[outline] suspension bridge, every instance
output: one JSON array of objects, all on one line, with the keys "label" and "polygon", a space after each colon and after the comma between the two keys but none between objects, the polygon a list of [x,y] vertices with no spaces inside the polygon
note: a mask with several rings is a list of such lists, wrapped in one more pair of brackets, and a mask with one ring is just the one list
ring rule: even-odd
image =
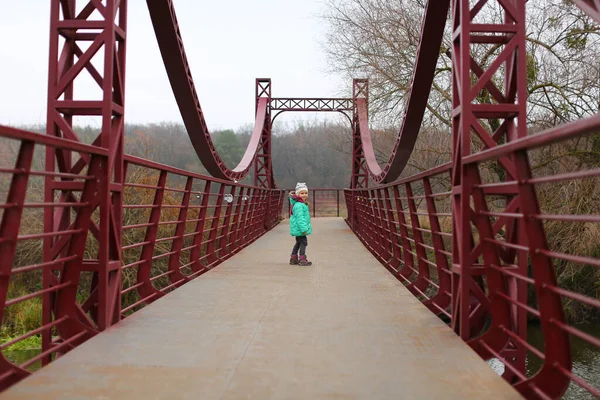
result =
[{"label": "suspension bridge", "polygon": [[[273,98],[270,78],[256,78],[254,129],[247,150],[236,168],[228,169],[213,145],[196,91],[171,0],[147,0],[148,9],[171,86],[194,149],[210,177],[124,154],[127,0],[51,0],[47,128],[46,135],[0,125],[1,142],[15,144],[18,154],[0,167],[0,307],[5,325],[19,304],[38,300],[42,304],[39,325],[0,346],[0,398],[369,398],[560,399],[569,388],[591,398],[600,396],[600,387],[574,372],[571,345],[574,337],[600,350],[600,340],[569,321],[564,306],[567,301],[600,310],[600,300],[557,284],[557,264],[598,269],[600,259],[592,254],[570,254],[550,247],[546,231],[549,222],[574,224],[588,228],[600,222],[599,215],[553,214],[539,198],[540,190],[553,190],[566,182],[597,182],[600,169],[554,170],[544,175],[531,170],[530,158],[536,151],[597,135],[600,117],[596,115],[532,135],[526,135],[526,0],[439,0],[426,2],[411,88],[398,137],[388,162],[381,167],[375,157],[368,120],[369,81],[355,78],[351,98]],[[271,124],[280,113],[295,111],[339,112],[347,116],[353,140],[351,179],[347,188],[311,190],[314,232],[308,249],[314,266],[305,268],[286,265],[291,241],[286,230],[287,191],[276,186],[271,159]],[[402,176],[421,127],[449,13],[452,37],[452,161],[413,176]],[[74,117],[101,116],[101,132],[91,144],[82,143],[73,125]],[[42,337],[42,349],[25,360],[11,359],[8,348],[35,335]],[[101,90],[98,99],[78,99],[75,88],[84,75],[91,76]],[[489,3],[502,8],[505,19],[499,24],[482,23],[480,12]],[[473,56],[473,45],[498,46],[496,58],[485,66]],[[594,0],[572,0],[581,10],[600,23],[600,4]],[[545,343],[540,349],[527,341],[527,326],[539,323]],[[35,291],[15,294],[14,284],[36,280]],[[538,369],[526,368],[531,356],[541,361]],[[493,165],[503,174],[487,175],[484,166]],[[490,103],[478,101],[480,91],[489,93]],[[252,172],[253,185],[238,183]],[[485,363],[492,360],[502,369],[495,372]],[[321,217],[325,209],[336,211],[333,217]],[[22,257],[38,248],[40,257]]]}]

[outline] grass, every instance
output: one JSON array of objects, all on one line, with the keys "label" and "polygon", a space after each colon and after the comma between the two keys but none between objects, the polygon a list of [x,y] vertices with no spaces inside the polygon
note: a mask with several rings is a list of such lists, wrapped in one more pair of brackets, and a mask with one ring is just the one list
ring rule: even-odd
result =
[{"label": "grass", "polygon": [[[42,345],[42,341],[41,336],[37,335],[33,335],[16,343],[12,345],[7,347],[4,351],[18,351],[37,350],[41,349]],[[0,343],[6,343],[14,339],[14,338],[8,335],[0,335]]]}]

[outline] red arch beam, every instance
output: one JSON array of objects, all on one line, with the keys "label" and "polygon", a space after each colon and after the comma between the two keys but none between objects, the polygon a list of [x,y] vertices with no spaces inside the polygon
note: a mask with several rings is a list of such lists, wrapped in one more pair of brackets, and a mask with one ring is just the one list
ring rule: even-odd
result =
[{"label": "red arch beam", "polygon": [[356,98],[360,133],[364,155],[372,179],[378,183],[387,183],[396,180],[400,175],[405,167],[412,152],[421,126],[434,76],[450,4],[450,0],[428,1],[425,12],[409,97],[402,124],[394,149],[386,165],[382,169],[377,163],[371,140],[367,117],[367,104],[364,98]]},{"label": "red arch beam", "polygon": [[233,169],[228,168],[218,154],[210,135],[199,101],[183,44],[172,0],[147,0],[148,8],[163,60],[179,109],[193,146],[199,158],[209,174],[220,179],[239,180],[245,177],[249,172],[258,149],[265,120],[268,116],[268,98],[259,98],[257,107],[255,124],[250,142],[240,163]]}]

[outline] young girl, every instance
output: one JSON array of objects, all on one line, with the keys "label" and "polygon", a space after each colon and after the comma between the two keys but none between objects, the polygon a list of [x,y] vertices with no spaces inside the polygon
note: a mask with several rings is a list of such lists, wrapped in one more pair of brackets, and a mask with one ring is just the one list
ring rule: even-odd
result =
[{"label": "young girl", "polygon": [[290,234],[296,238],[296,242],[293,248],[290,258],[290,265],[311,266],[312,262],[308,261],[305,254],[306,247],[308,246],[307,235],[312,234],[312,229],[310,221],[309,205],[307,201],[308,195],[308,186],[304,183],[297,183],[295,191],[290,192],[290,210],[291,214],[290,219]]}]

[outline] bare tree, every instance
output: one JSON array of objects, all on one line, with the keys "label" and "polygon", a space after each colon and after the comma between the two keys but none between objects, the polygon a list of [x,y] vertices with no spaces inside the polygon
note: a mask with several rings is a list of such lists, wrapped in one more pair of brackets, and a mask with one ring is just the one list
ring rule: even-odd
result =
[{"label": "bare tree", "polygon": [[[330,28],[323,44],[333,71],[340,71],[348,77],[368,77],[370,81],[370,109],[374,122],[389,126],[399,124],[409,91],[419,40],[425,1],[393,0],[327,0],[327,13],[323,16]],[[529,0],[527,8],[528,16],[527,36],[528,66],[527,78],[529,99],[528,120],[530,124],[547,126],[582,117],[597,112],[600,95],[600,74],[598,67],[600,48],[599,26],[570,2],[562,0]],[[424,125],[430,128],[447,129],[451,126],[451,74],[450,32],[447,27],[428,103]],[[481,45],[474,47],[475,56],[483,68],[491,64],[501,49],[496,45]],[[501,21],[503,14],[498,6],[487,5],[477,17],[479,23],[493,23]],[[490,101],[483,92],[479,101]],[[500,77],[504,72],[501,68],[495,76]]]}]

